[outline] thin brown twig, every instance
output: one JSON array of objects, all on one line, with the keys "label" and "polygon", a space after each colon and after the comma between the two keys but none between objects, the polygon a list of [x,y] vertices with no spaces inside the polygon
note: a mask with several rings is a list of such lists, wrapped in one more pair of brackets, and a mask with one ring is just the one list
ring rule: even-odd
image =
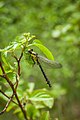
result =
[{"label": "thin brown twig", "polygon": [[5,73],[5,72],[2,65],[1,60],[0,62],[0,66],[3,73],[4,75]]},{"label": "thin brown twig", "polygon": [[25,119],[28,120],[27,118],[25,108],[24,110],[23,106],[20,101],[16,92],[15,96],[20,107],[22,112],[23,112]]},{"label": "thin brown twig", "polygon": [[8,107],[13,98],[14,94],[15,93],[13,93],[9,100],[4,108],[0,113],[0,115],[4,113]]},{"label": "thin brown twig", "polygon": [[18,74],[20,77],[20,62],[23,55],[23,49],[21,53],[21,54],[17,62],[18,62]]},{"label": "thin brown twig", "polygon": [[20,61],[23,55],[23,52],[21,52],[21,54],[19,58],[19,60],[16,55],[14,55],[12,56],[16,59],[18,66],[18,74],[20,77]]},{"label": "thin brown twig", "polygon": [[[15,90],[14,87],[11,86],[12,89],[15,96],[20,107],[22,112],[23,112],[23,114],[26,120],[28,120],[26,115],[26,111],[24,110],[23,106],[20,101],[16,92],[16,88]],[[1,112],[0,113],[1,114],[5,112],[8,106],[8,103],[10,102],[8,102],[5,107],[3,111]],[[6,76],[5,79],[7,79]],[[12,100],[12,99],[11,98],[11,100]]]},{"label": "thin brown twig", "polygon": [[23,55],[23,51],[22,50],[20,57],[19,56],[19,61],[20,61]]},{"label": "thin brown twig", "polygon": [[[20,61],[23,55],[23,51],[22,51],[20,56],[19,59],[14,55],[14,57],[16,60],[18,64],[18,74],[16,76],[16,83],[17,81],[16,88],[17,88],[20,75]],[[14,91],[15,92],[15,96],[20,107],[23,113],[26,120],[29,120],[27,118],[25,108],[24,110],[23,106],[20,101],[16,92]]]},{"label": "thin brown twig", "polygon": [[[1,89],[0,91],[3,95],[9,99],[11,98],[5,94]],[[12,102],[16,104],[17,105],[18,105],[13,99]]]},{"label": "thin brown twig", "polygon": [[6,80],[9,84],[11,87],[12,89],[14,86],[10,80],[9,79],[7,75],[8,74],[6,74],[1,62],[0,61],[0,65],[3,75],[1,75],[2,77],[6,79]]},{"label": "thin brown twig", "polygon": [[15,91],[17,89],[19,81],[19,75],[17,73],[16,78],[16,82],[14,83],[15,87]]}]

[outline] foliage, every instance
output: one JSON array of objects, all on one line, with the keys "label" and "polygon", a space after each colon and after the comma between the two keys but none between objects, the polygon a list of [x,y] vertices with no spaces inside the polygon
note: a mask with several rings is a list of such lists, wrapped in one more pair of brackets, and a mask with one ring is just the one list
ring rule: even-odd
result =
[{"label": "foliage", "polygon": [[[4,46],[8,45],[9,41],[12,41],[15,37],[16,36],[28,31],[31,33],[36,35],[44,43],[45,43],[52,52],[54,55],[55,59],[56,59],[62,63],[63,67],[60,71],[58,70],[48,70],[47,68],[47,74],[52,81],[53,87],[51,91],[51,94],[56,98],[55,101],[55,105],[51,111],[53,119],[58,118],[62,120],[75,120],[75,119],[79,120],[80,118],[80,110],[79,112],[80,104],[80,97],[79,93],[80,89],[80,72],[79,74],[80,68],[80,60],[79,62],[80,56],[80,0],[66,0],[68,1],[62,0],[44,0],[38,1],[32,0],[28,1],[24,0],[19,1],[17,0],[10,0],[4,1],[6,0],[1,0],[0,3],[0,47],[4,49]],[[47,86],[41,81],[42,77],[39,73],[38,69],[34,68],[35,69],[31,69],[30,66],[24,67],[22,66],[26,66],[27,62],[26,64],[23,60],[23,63],[21,63],[22,67],[22,73],[24,73],[22,77],[23,79],[27,79],[29,82],[35,80],[36,88],[42,88]],[[41,52],[37,49],[34,49],[39,52]],[[63,97],[61,96],[60,98],[60,95],[64,95]],[[11,66],[8,65],[10,69]],[[69,109],[66,109],[66,105],[67,107]],[[27,70],[27,74],[26,76],[26,72]],[[2,81],[3,79],[0,78]],[[16,67],[16,62],[15,65]]]},{"label": "foliage", "polygon": [[[25,87],[24,89],[24,84],[25,84],[24,80],[22,81],[20,81],[20,74],[21,69],[20,65],[21,59],[25,54],[25,58],[28,53],[29,55],[28,50],[29,48],[34,45],[40,48],[43,52],[44,54],[46,51],[46,55],[48,55],[48,57],[52,59],[53,57],[50,51],[39,42],[39,40],[37,40],[38,42],[37,44],[36,39],[34,43],[33,40],[34,36],[31,36],[30,33],[24,33],[22,36],[18,37],[17,37],[15,41],[11,43],[10,44],[9,46],[3,49],[0,49],[1,57],[0,62],[0,66],[1,70],[0,77],[5,79],[6,81],[6,82],[4,82],[4,86],[8,89],[5,89],[5,93],[4,93],[2,88],[0,91],[4,96],[1,97],[6,100],[6,96],[9,100],[6,105],[2,112],[0,112],[0,114],[4,113],[6,109],[9,111],[12,109],[14,109],[14,113],[17,114],[18,114],[19,118],[22,120],[24,114],[24,118],[27,120],[40,118],[40,109],[47,108],[52,108],[54,99],[53,98],[50,94],[46,89],[36,90],[34,90],[34,83],[27,83],[26,89]],[[10,56],[12,60],[14,57],[16,60],[15,64],[10,63],[9,58],[10,60]],[[48,115],[47,113],[44,117],[44,115],[43,113],[44,119],[50,119],[45,117]],[[28,61],[32,60],[32,58],[30,59],[26,59],[26,61]],[[26,118],[25,113],[24,108],[25,108],[27,116]],[[14,101],[13,100],[13,96],[15,101],[16,99],[17,101],[17,103]],[[8,86],[9,85],[7,88],[6,83],[7,81]],[[19,55],[18,51],[22,53]],[[8,59],[8,54],[12,55],[11,56],[10,55]],[[14,103],[9,104],[11,101]],[[20,56],[18,59],[17,55]],[[2,66],[2,62],[4,63]],[[50,57],[49,55],[50,52]],[[27,50],[27,54],[26,52]],[[19,84],[19,88],[18,86]],[[15,106],[14,104],[15,102]],[[8,105],[10,104],[10,106]],[[22,110],[22,112],[20,111]],[[20,109],[21,107],[21,110]]]}]

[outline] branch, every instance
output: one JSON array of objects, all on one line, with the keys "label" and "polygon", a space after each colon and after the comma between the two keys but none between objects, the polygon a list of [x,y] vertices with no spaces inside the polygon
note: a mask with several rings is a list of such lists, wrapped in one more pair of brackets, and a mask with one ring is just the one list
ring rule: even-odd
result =
[{"label": "branch", "polygon": [[29,120],[27,118],[25,108],[24,110],[23,106],[20,101],[18,97],[17,93],[15,93],[15,96],[19,105],[24,116],[25,120]]},{"label": "branch", "polygon": [[19,58],[19,62],[20,61],[23,55],[23,49]]},{"label": "branch", "polygon": [[18,103],[19,107],[20,107],[25,119],[26,120],[28,120],[28,117],[27,119],[25,108],[24,110],[22,103],[21,105],[21,101],[20,101],[18,96],[16,92],[16,91],[18,84],[20,73],[20,61],[23,55],[23,49],[22,52],[19,58],[19,60],[15,55],[14,57],[16,60],[18,64],[18,73],[17,74],[19,75],[16,75],[16,87],[14,89],[14,85],[10,80],[5,72],[4,68],[3,67],[1,62],[0,61],[0,65],[3,75],[3,77],[1,74],[1,77],[5,78],[6,80],[9,84],[12,89],[13,93],[13,94],[6,105],[4,109],[0,114],[4,113],[6,110],[8,106],[12,100],[12,99],[15,94],[15,97]]},{"label": "branch", "polygon": [[[11,98],[5,94],[1,89],[0,91],[3,95],[9,99]],[[12,102],[16,104],[17,106],[18,104],[14,101],[12,99]]]},{"label": "branch", "polygon": [[4,109],[0,112],[0,115],[4,113],[8,107],[10,103],[11,102],[14,95],[14,93],[13,93],[6,105]]},{"label": "branch", "polygon": [[2,65],[1,60],[0,62],[0,66],[3,73],[4,75],[5,73],[5,72]]},{"label": "branch", "polygon": [[12,89],[14,86],[8,77],[7,74],[6,74],[1,62],[0,61],[0,65],[3,75],[0,75],[0,77],[1,77],[5,78],[7,82],[8,82]]},{"label": "branch", "polygon": [[22,51],[20,56],[18,60],[18,74],[20,77],[20,62],[23,55],[23,51]]},{"label": "branch", "polygon": [[13,56],[16,60],[18,65],[18,69],[16,77],[16,86],[14,90],[15,96],[20,107],[22,112],[23,112],[24,118],[27,120],[29,120],[27,118],[25,108],[24,110],[22,103],[21,105],[21,101],[20,101],[16,92],[16,90],[17,88],[20,75],[20,62],[23,55],[23,51],[25,50],[22,50],[21,54],[19,58],[19,60],[14,54]]},{"label": "branch", "polygon": [[16,82],[15,91],[17,89],[19,80],[19,75],[17,73],[16,78]]},{"label": "branch", "polygon": [[16,59],[18,66],[18,74],[20,77],[20,62],[23,55],[24,48],[23,48],[19,58],[17,58],[17,57],[14,53],[13,57]]}]

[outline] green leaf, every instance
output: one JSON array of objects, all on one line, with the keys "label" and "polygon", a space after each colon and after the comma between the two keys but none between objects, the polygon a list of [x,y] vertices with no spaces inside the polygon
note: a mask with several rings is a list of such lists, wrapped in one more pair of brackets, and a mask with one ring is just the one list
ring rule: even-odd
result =
[{"label": "green leaf", "polygon": [[40,40],[36,39],[32,42],[35,43],[42,44],[42,42]]},{"label": "green leaf", "polygon": [[14,69],[10,63],[7,55],[7,52],[2,52],[1,57],[1,58],[4,63],[6,67],[5,71],[6,69],[6,73],[14,72],[13,71]]},{"label": "green leaf", "polygon": [[49,111],[45,112],[43,112],[42,116],[41,114],[40,120],[50,120],[50,118]]},{"label": "green leaf", "polygon": [[40,41],[36,39],[36,40],[33,41],[33,43],[28,45],[28,47],[35,46],[39,48],[45,55],[48,59],[53,60],[54,60],[54,57],[48,48],[45,47],[41,42],[42,41]]},{"label": "green leaf", "polygon": [[19,107],[14,110],[14,114],[16,114],[21,112],[21,109]]},{"label": "green leaf", "polygon": [[27,115],[30,119],[34,119],[34,118],[39,116],[39,111],[33,106],[35,105],[29,104],[28,104],[26,108],[27,114]]},{"label": "green leaf", "polygon": [[54,60],[54,58],[52,54],[49,49],[44,46],[44,45],[34,42],[32,45],[36,46],[45,54],[48,59],[53,60]]},{"label": "green leaf", "polygon": [[35,84],[36,83],[30,83],[28,84],[29,88],[28,90],[29,92],[30,93],[34,90]]},{"label": "green leaf", "polygon": [[14,50],[19,47],[19,43],[15,42],[14,43],[12,49]]},{"label": "green leaf", "polygon": [[20,46],[20,44],[16,42],[11,42],[13,43],[9,43],[11,44],[3,49],[0,49],[1,52],[12,52]]},{"label": "green leaf", "polygon": [[12,109],[16,106],[12,103],[11,102],[6,111],[8,112],[12,110]]},{"label": "green leaf", "polygon": [[4,62],[7,67],[8,65],[6,58],[7,60],[7,52],[5,52],[1,54],[2,61]]},{"label": "green leaf", "polygon": [[13,46],[14,45],[10,45],[4,48],[5,49],[0,49],[1,52],[7,52],[11,50]]},{"label": "green leaf", "polygon": [[36,107],[37,108],[42,108],[47,107],[52,108],[54,101],[54,100],[47,90],[43,89],[44,90],[36,90],[32,93],[30,98],[29,99]]}]

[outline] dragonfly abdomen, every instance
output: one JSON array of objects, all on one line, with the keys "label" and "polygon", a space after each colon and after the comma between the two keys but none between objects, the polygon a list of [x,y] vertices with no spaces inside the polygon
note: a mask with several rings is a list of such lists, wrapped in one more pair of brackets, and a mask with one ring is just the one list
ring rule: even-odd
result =
[{"label": "dragonfly abdomen", "polygon": [[51,84],[46,75],[43,69],[38,60],[37,58],[37,63],[39,66],[44,77],[46,81],[49,86],[50,88],[51,86]]}]

